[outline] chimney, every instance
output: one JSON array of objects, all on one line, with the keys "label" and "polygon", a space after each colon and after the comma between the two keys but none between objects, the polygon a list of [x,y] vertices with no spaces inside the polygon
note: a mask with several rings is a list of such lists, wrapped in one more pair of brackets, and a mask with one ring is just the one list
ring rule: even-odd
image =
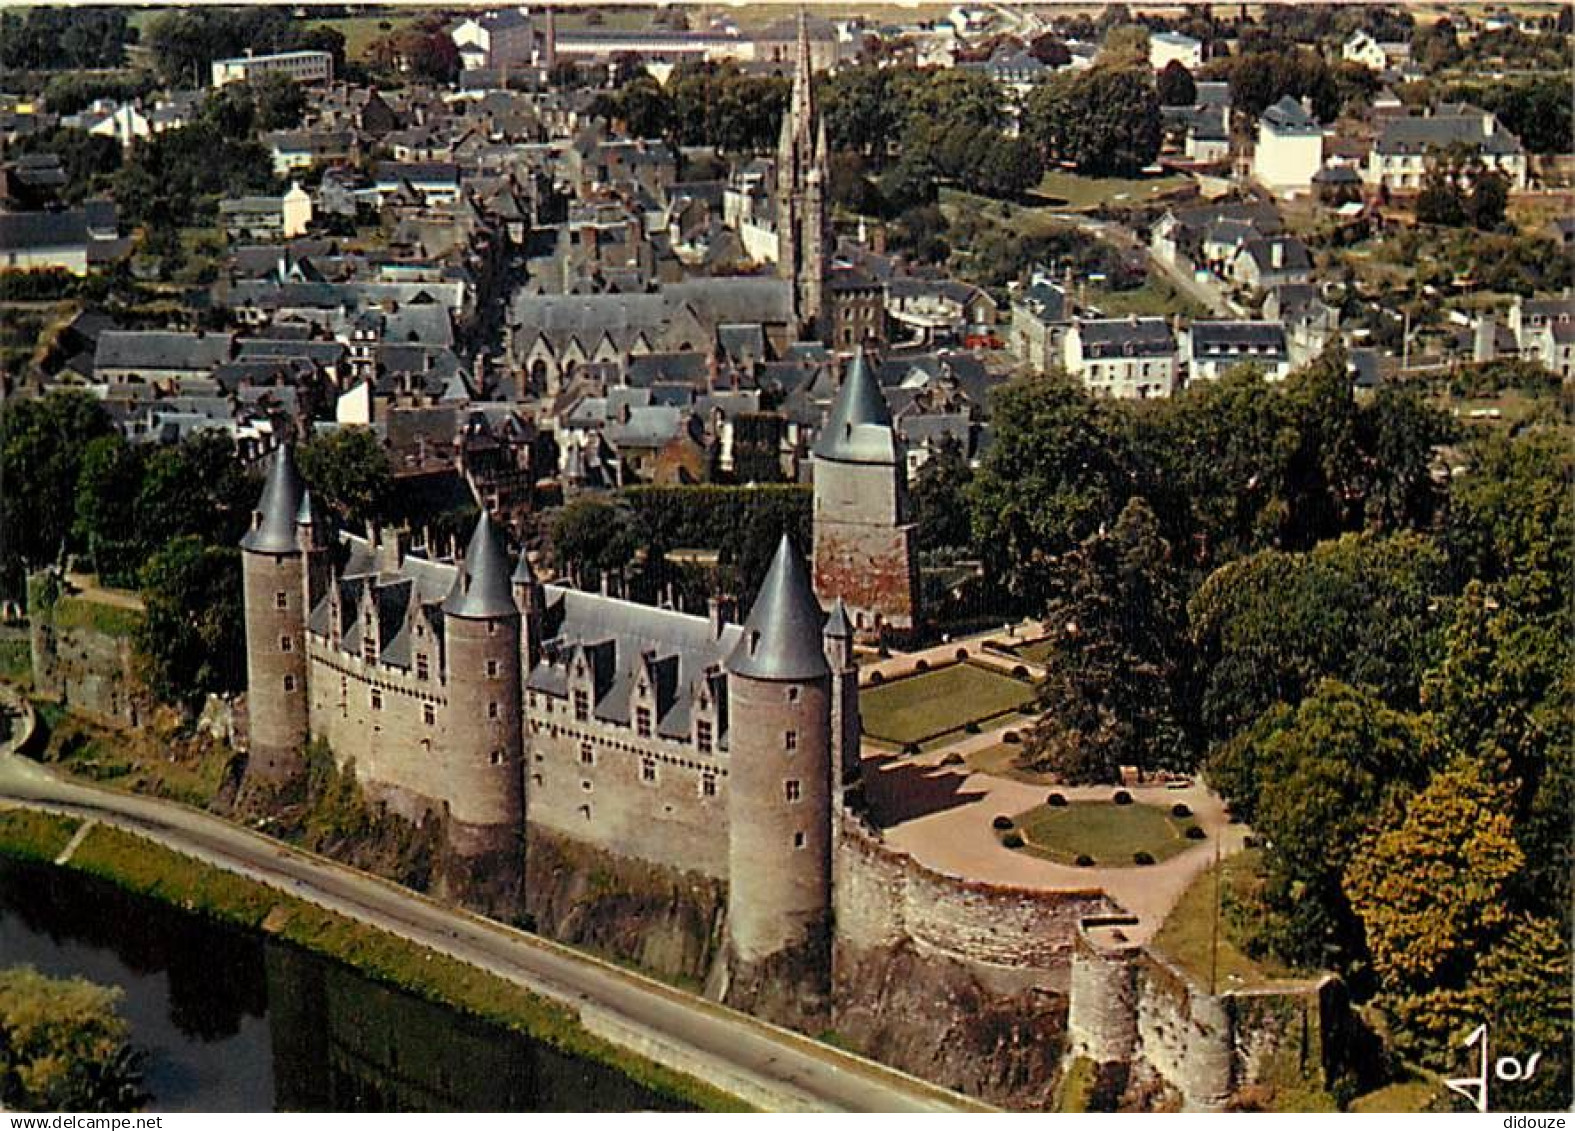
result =
[{"label": "chimney", "polygon": [[708,618],[713,639],[719,639],[724,627],[734,619],[734,603],[732,598],[723,596],[713,596],[708,599]]},{"label": "chimney", "polygon": [[1271,264],[1276,269],[1282,269],[1284,266],[1284,245],[1281,241],[1276,241],[1271,244],[1270,252],[1271,256]]}]

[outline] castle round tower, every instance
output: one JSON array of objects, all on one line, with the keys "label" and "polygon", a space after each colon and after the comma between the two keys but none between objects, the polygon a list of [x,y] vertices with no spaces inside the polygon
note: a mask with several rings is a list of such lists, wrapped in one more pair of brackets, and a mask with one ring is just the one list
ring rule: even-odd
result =
[{"label": "castle round tower", "polygon": [[729,832],[728,939],[733,967],[742,970],[795,951],[808,962],[802,973],[826,978],[831,904],[831,797],[833,792],[831,674],[823,648],[823,613],[816,602],[803,558],[784,535],[734,653],[727,659],[729,739]]},{"label": "castle round tower", "polygon": [[523,814],[520,614],[511,592],[509,567],[503,545],[484,510],[470,541],[453,588],[443,604],[445,706],[443,760],[448,810],[446,832],[451,862],[443,881],[465,902],[491,909],[509,909],[517,896],[523,868]]},{"label": "castle round tower", "polygon": [[306,493],[288,444],[276,452],[250,529],[241,541],[247,669],[247,702],[249,745],[248,774],[261,781],[279,784],[301,771],[301,749],[308,737],[308,703],[305,625],[308,609],[307,562],[296,527]]}]

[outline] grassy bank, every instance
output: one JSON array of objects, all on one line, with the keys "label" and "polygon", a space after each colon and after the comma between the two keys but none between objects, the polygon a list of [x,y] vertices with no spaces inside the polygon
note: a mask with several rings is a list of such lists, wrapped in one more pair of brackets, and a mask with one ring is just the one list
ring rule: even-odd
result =
[{"label": "grassy bank", "polygon": [[[111,882],[125,889],[250,930],[261,930],[343,962],[380,981],[515,1030],[567,1054],[611,1066],[643,1086],[679,1102],[712,1112],[749,1110],[740,1101],[714,1087],[623,1050],[587,1032],[572,1012],[511,982],[378,929],[195,860],[121,830],[98,825],[83,841],[67,866]],[[52,860],[71,837],[77,822],[20,810],[0,812],[0,854],[26,860]]]}]

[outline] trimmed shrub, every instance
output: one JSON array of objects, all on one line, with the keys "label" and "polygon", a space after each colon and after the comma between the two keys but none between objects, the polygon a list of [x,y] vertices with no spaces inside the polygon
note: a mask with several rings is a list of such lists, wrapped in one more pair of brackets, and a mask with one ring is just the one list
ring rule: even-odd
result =
[{"label": "trimmed shrub", "polygon": [[955,659],[960,662],[965,661],[969,658],[969,653],[967,647],[958,647],[954,654]]},{"label": "trimmed shrub", "polygon": [[916,661],[915,668],[916,671],[921,673],[926,672],[930,669],[930,663],[925,659],[921,658]]},{"label": "trimmed shrub", "polygon": [[1023,837],[1016,830],[1008,833],[1003,837],[1002,843],[1007,847],[1011,849],[1019,849],[1023,847],[1024,843]]},{"label": "trimmed shrub", "polygon": [[1206,839],[1206,833],[1199,825],[1192,825],[1187,827],[1184,834],[1187,839],[1192,840],[1201,840]]},{"label": "trimmed shrub", "polygon": [[961,754],[953,752],[946,755],[942,760],[941,765],[946,766],[956,766],[965,764],[965,759]]},{"label": "trimmed shrub", "polygon": [[997,815],[993,820],[992,824],[995,829],[1005,831],[1014,827],[1014,822],[1011,817],[1004,815]]},{"label": "trimmed shrub", "polygon": [[1130,805],[1133,800],[1129,792],[1125,790],[1117,790],[1113,796],[1113,803],[1120,806]]},{"label": "trimmed shrub", "polygon": [[1017,664],[1011,670],[1011,674],[1018,679],[1028,679],[1030,675],[1029,669],[1025,665]]},{"label": "trimmed shrub", "polygon": [[982,731],[978,721],[970,720],[965,723],[963,728],[966,734],[977,735]]},{"label": "trimmed shrub", "polygon": [[1081,854],[1076,857],[1075,864],[1079,867],[1093,867],[1095,863],[1094,859],[1090,856],[1086,854]]},{"label": "trimmed shrub", "polygon": [[919,743],[915,742],[910,742],[903,745],[902,750],[902,754],[910,756],[917,755],[922,752]]},{"label": "trimmed shrub", "polygon": [[1152,855],[1145,851],[1139,851],[1134,853],[1133,858],[1135,864],[1141,866],[1148,866],[1153,865],[1155,861]]},{"label": "trimmed shrub", "polygon": [[885,682],[885,678],[883,673],[877,670],[870,673],[869,681],[872,686],[879,686]]},{"label": "trimmed shrub", "polygon": [[1059,792],[1052,792],[1047,799],[1047,804],[1052,807],[1064,807],[1068,804],[1067,800],[1063,794]]},{"label": "trimmed shrub", "polygon": [[1006,744],[1018,744],[1022,742],[1022,738],[1018,731],[1008,730],[1002,733],[1002,742]]},{"label": "trimmed shrub", "polygon": [[1193,816],[1189,806],[1184,803],[1175,803],[1171,809],[1171,815],[1176,818],[1184,819]]}]

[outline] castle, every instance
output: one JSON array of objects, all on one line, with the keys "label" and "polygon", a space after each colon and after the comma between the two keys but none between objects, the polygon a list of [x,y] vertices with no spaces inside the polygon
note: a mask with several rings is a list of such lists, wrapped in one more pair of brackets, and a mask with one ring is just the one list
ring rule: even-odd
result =
[{"label": "castle", "polygon": [[[857,547],[904,545],[910,528],[899,524],[903,458],[867,362],[855,356],[829,418],[845,437],[817,454],[815,579],[830,608],[824,611],[806,561],[784,536],[745,623],[730,623],[716,600],[707,615],[694,615],[540,581],[523,555],[512,563],[488,514],[482,513],[462,558],[446,562],[409,547],[396,532],[340,533],[336,548],[286,445],[277,452],[242,548],[248,672],[250,773],[255,780],[283,784],[301,771],[301,747],[310,738],[324,739],[371,796],[414,822],[440,815],[446,842],[445,882],[475,906],[517,908],[532,835],[543,835],[725,885],[730,968],[747,971],[781,954],[803,955],[819,970],[829,943],[834,810],[859,780],[856,624],[877,616],[868,587],[857,590],[855,614],[824,582],[858,574]],[[823,518],[837,535],[836,568],[821,568]],[[896,570],[911,577],[911,555]]]}]

